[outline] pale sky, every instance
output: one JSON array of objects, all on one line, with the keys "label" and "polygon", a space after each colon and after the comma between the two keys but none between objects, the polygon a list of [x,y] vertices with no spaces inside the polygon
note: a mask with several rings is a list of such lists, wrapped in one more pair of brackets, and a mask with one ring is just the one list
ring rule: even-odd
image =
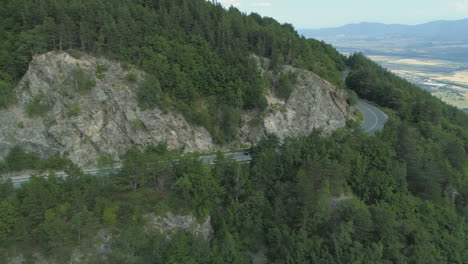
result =
[{"label": "pale sky", "polygon": [[233,5],[245,13],[256,12],[263,16],[267,16],[272,17],[282,23],[287,22],[292,24],[298,29],[313,28],[334,27],[352,23],[367,22],[373,22],[407,24],[418,24],[438,20],[455,20],[468,18],[468,0],[217,0],[227,7]]}]

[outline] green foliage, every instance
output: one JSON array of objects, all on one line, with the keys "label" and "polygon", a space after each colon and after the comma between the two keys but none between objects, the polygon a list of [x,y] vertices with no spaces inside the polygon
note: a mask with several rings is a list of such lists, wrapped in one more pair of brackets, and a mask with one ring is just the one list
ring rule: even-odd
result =
[{"label": "green foliage", "polygon": [[65,80],[64,83],[65,86],[70,87],[75,91],[80,93],[84,93],[89,91],[90,90],[94,87],[95,87],[96,83],[93,77],[86,73],[80,68],[75,68],[77,69],[72,70]]},{"label": "green foliage", "polygon": [[279,79],[276,84],[274,90],[275,94],[279,97],[287,100],[291,94],[296,83],[297,82],[298,74],[293,72],[287,72],[289,73],[284,73],[280,75]]},{"label": "green foliage", "polygon": [[105,74],[108,69],[109,68],[105,65],[100,63],[97,63],[96,68],[96,77],[102,80],[103,79],[105,78]]},{"label": "green foliage", "polygon": [[113,243],[113,253],[111,257],[111,261],[117,263],[169,263],[173,264],[178,263],[220,263],[212,260],[209,242],[202,238],[195,237],[182,231],[177,231],[172,234],[170,241],[166,237],[158,232],[148,232],[139,227],[129,226],[116,238],[116,243]]},{"label": "green foliage", "polygon": [[8,242],[12,242],[11,239],[11,234],[17,222],[18,217],[17,214],[18,214],[17,210],[11,202],[7,200],[3,200],[1,201],[0,202],[0,245],[3,245]]},{"label": "green foliage", "polygon": [[42,92],[33,98],[33,99],[30,103],[26,104],[25,108],[26,112],[29,117],[43,117],[51,108],[50,104],[46,102],[44,102],[45,98],[44,94]]},{"label": "green foliage", "polygon": [[397,155],[396,159],[405,162],[408,186],[409,190],[414,194],[425,199],[440,201],[451,188],[467,180],[459,177],[465,173],[468,161],[466,154],[468,135],[460,132],[468,125],[468,116],[455,108],[446,104],[424,91],[404,80],[397,77],[366,58],[361,54],[355,54],[349,58],[349,64],[352,70],[346,81],[349,87],[362,97],[374,101],[383,106],[393,109],[402,122],[396,122],[386,131],[390,146],[395,148]]},{"label": "green foliage", "polygon": [[111,167],[116,163],[112,156],[104,154],[100,154],[97,161],[97,166],[100,168],[104,168]]},{"label": "green foliage", "polygon": [[263,124],[262,118],[259,117],[255,117],[251,119],[248,123],[251,128],[254,128],[259,126]]},{"label": "green foliage", "polygon": [[[64,249],[93,243],[97,229],[110,226],[115,231],[109,260],[115,263],[250,263],[245,252],[264,252],[271,263],[466,263],[467,253],[466,237],[468,209],[468,181],[466,177],[468,141],[466,114],[450,107],[357,54],[350,57],[348,63],[352,70],[345,83],[360,96],[393,110],[394,114],[383,131],[374,137],[351,129],[338,131],[325,138],[318,130],[306,137],[285,140],[281,145],[277,137],[269,135],[257,145],[251,164],[239,164],[222,158],[211,167],[167,149],[164,143],[144,150],[132,149],[123,157],[123,169],[114,177],[89,177],[68,161],[59,157],[42,160],[15,147],[0,166],[1,171],[44,168],[65,168],[69,178],[35,177],[14,191],[9,181],[0,183],[0,238],[5,247],[36,246],[56,255]],[[0,25],[0,33],[10,30],[0,38],[0,74],[5,92],[12,93],[12,84],[22,76],[32,55],[52,49],[75,48],[116,58],[138,66],[149,73],[138,89],[138,101],[143,108],[173,107],[194,122],[209,128],[220,143],[235,139],[241,110],[265,107],[264,84],[251,53],[270,58],[276,71],[284,62],[311,70],[342,87],[341,72],[345,69],[344,58],[328,44],[299,37],[291,26],[254,14],[246,16],[234,8],[228,10],[204,0],[158,1],[96,0],[21,2],[6,0],[0,7],[0,17],[7,17]],[[179,230],[166,235],[143,229],[143,215],[154,210],[168,211],[201,216],[210,215],[214,233],[210,241]],[[85,73],[74,72],[68,79],[71,88],[85,91],[91,88]]]},{"label": "green foliage", "polygon": [[4,170],[9,171],[32,170],[32,169],[41,170],[50,169],[55,170],[59,170],[63,169],[69,165],[70,161],[58,155],[53,156],[47,159],[40,160],[40,158],[33,154],[25,152],[21,147],[17,146],[11,149],[7,156],[5,158]]},{"label": "green foliage", "polygon": [[0,199],[2,200],[6,200],[10,198],[14,195],[14,190],[12,181],[13,180],[2,177],[0,180]]},{"label": "green foliage", "polygon": [[163,99],[162,100],[163,95],[161,90],[161,86],[159,82],[155,77],[151,75],[147,75],[143,81],[140,85],[137,94],[138,99],[141,108],[145,109],[157,107],[161,107]]},{"label": "green foliage", "polygon": [[[113,238],[111,259],[116,262],[139,263],[157,259],[159,263],[218,263],[223,262],[246,263],[250,261],[244,252],[264,251],[270,263],[302,263],[310,260],[328,263],[353,261],[358,263],[415,262],[422,258],[435,262],[464,263],[466,221],[455,208],[466,208],[468,199],[459,199],[454,207],[450,197],[444,197],[445,189],[439,188],[439,200],[434,201],[412,195],[409,191],[411,166],[399,159],[399,145],[388,139],[396,128],[411,138],[416,135],[390,122],[384,132],[374,137],[357,132],[339,131],[326,138],[316,132],[305,138],[289,139],[281,145],[277,137],[269,136],[260,142],[255,150],[251,164],[240,164],[220,156],[216,165],[210,166],[168,150],[165,144],[151,146],[144,151],[132,149],[125,156],[121,173],[115,178],[85,176],[76,166],[67,166],[66,171],[70,176],[65,179],[35,177],[16,191],[9,191],[5,203],[1,203],[4,234],[19,241],[37,243],[50,252],[59,252],[65,248],[92,240],[97,229],[108,227],[114,228],[118,234]],[[143,232],[143,214],[154,211],[156,206],[158,213],[195,214],[200,217],[211,216],[214,234],[210,242],[179,230],[170,232],[171,240],[166,239],[167,234],[149,231]],[[461,189],[459,196],[468,193]],[[15,207],[8,205],[17,200]],[[449,143],[446,149],[453,148]]]},{"label": "green foliage", "polygon": [[183,202],[183,203],[190,204],[191,208],[194,208],[198,216],[208,216],[216,205],[220,202],[220,198],[222,190],[217,181],[212,175],[207,165],[198,165],[197,167],[193,167],[191,172],[185,173],[175,181],[173,188],[176,194]]},{"label": "green foliage", "polygon": [[230,106],[224,106],[223,109],[221,124],[221,133],[218,133],[219,137],[216,139],[220,142],[225,143],[231,142],[236,139],[239,127],[241,122],[242,114],[240,110]]},{"label": "green foliage", "polygon": [[172,183],[174,177],[174,173],[172,169],[172,165],[173,159],[177,152],[167,150],[167,146],[164,144],[160,144],[156,146],[149,146],[145,152],[143,152],[135,148],[130,149],[125,155],[124,158],[123,167],[119,179],[124,188],[135,191],[146,186],[150,186],[158,190],[162,190],[166,188],[168,184]]},{"label": "green foliage", "polygon": [[78,116],[80,112],[80,108],[78,104],[76,103],[71,106],[71,107],[66,110],[66,116],[69,118],[73,117]]},{"label": "green foliage", "polygon": [[352,106],[356,105],[358,100],[358,97],[356,93],[352,90],[347,90],[347,95],[348,95],[347,99],[347,103]]},{"label": "green foliage", "polygon": [[0,80],[0,109],[6,107],[15,102],[15,96],[13,90],[13,85],[10,83],[6,81],[1,80],[1,77]]},{"label": "green foliage", "polygon": [[132,127],[134,131],[139,131],[145,129],[145,125],[144,124],[141,120],[137,119],[132,122]]},{"label": "green foliage", "polygon": [[129,73],[126,78],[128,79],[126,80],[133,83],[137,82],[138,78],[137,80],[137,75],[134,73]]},{"label": "green foliage", "polygon": [[33,169],[36,167],[35,165],[39,159],[34,155],[27,153],[20,148],[21,147],[15,146],[9,153],[6,157],[5,160],[7,167],[10,171],[16,171],[24,169]]},{"label": "green foliage", "polygon": [[[141,85],[138,92],[139,105],[145,109],[159,107],[176,109],[194,124],[204,126],[218,142],[230,142],[238,127],[230,126],[234,131],[226,131],[221,117],[232,115],[224,113],[219,104],[229,104],[237,111],[244,109],[264,109],[267,105],[264,93],[265,87],[257,63],[252,54],[270,59],[273,67],[279,69],[286,64],[311,70],[340,87],[344,87],[340,72],[345,69],[345,58],[329,45],[315,40],[308,40],[298,35],[290,24],[281,24],[270,18],[263,18],[256,14],[246,15],[234,8],[228,10],[204,0],[160,1],[152,2],[123,0],[108,0],[104,1],[88,0],[72,2],[44,0],[39,4],[31,0],[25,0],[20,5],[11,0],[3,0],[2,5],[6,11],[0,16],[7,18],[0,26],[0,76],[9,76],[0,79],[8,84],[0,83],[0,108],[14,102],[13,84],[18,82],[27,69],[32,56],[52,50],[67,50],[70,56],[79,59],[87,52],[121,61],[123,66],[134,65],[155,78],[153,82]],[[67,94],[78,92],[84,93],[94,86],[94,79],[76,70],[68,79],[68,86],[74,89]],[[105,68],[98,64],[96,68],[96,77],[102,80],[105,76]],[[287,82],[280,89],[281,96],[287,97],[290,89]],[[198,102],[205,101],[207,111],[200,111]],[[131,82],[137,81],[130,73],[127,79]]]},{"label": "green foliage", "polygon": [[71,233],[66,221],[66,215],[69,214],[69,210],[71,209],[69,204],[65,204],[56,208],[47,210],[44,215],[44,220],[41,224],[39,228],[41,232],[42,239],[46,242],[45,246],[50,250],[64,246],[71,241],[72,237]]},{"label": "green foliage", "polygon": [[73,49],[71,49],[66,52],[71,56],[76,59],[81,59],[82,55],[82,54],[79,50]]},{"label": "green foliage", "polygon": [[103,216],[103,224],[109,226],[115,225],[117,222],[117,215],[119,207],[117,206],[113,206],[115,207],[108,207],[104,209]]}]

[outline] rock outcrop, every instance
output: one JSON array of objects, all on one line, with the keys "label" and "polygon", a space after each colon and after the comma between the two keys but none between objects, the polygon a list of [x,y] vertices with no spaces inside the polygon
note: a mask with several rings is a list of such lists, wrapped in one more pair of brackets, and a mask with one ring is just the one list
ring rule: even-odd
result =
[{"label": "rock outcrop", "polygon": [[[276,134],[281,140],[288,137],[294,137],[307,136],[315,129],[320,129],[326,134],[345,126],[347,120],[353,119],[353,110],[347,103],[345,90],[337,88],[314,73],[306,70],[294,68],[290,66],[285,66],[282,73],[292,72],[299,76],[291,94],[287,100],[280,99],[271,94],[267,96],[269,106],[265,112],[262,122],[251,122],[258,118],[261,114],[253,112],[244,115],[243,138],[250,142],[255,142],[262,138],[265,134]],[[273,75],[270,71],[263,74]]]},{"label": "rock outcrop", "polygon": [[[17,87],[17,105],[5,111],[0,111],[0,158],[5,156],[11,147],[18,144],[26,150],[45,157],[58,153],[68,155],[73,162],[83,166],[95,161],[101,153],[110,155],[116,160],[132,146],[143,147],[151,143],[166,142],[172,148],[185,147],[187,151],[206,151],[214,148],[213,142],[208,131],[204,128],[191,126],[180,114],[164,113],[158,109],[142,111],[138,106],[136,95],[136,82],[129,81],[127,77],[130,72],[140,80],[145,74],[135,69],[124,70],[120,64],[104,59],[87,56],[77,59],[64,52],[51,52],[35,57],[31,63],[29,69]],[[77,92],[66,79],[77,70],[82,71],[86,76],[90,76],[96,84],[87,92]],[[50,109],[41,117],[29,118],[25,111],[27,105],[40,97],[42,104],[48,105]],[[107,69],[100,78],[96,78],[96,68],[99,66]]]},{"label": "rock outcrop", "polygon": [[145,227],[148,231],[157,231],[165,235],[170,239],[171,234],[177,231],[185,231],[195,236],[204,238],[208,240],[213,233],[213,230],[210,222],[212,218],[206,217],[203,222],[199,222],[194,216],[190,215],[185,216],[175,215],[169,212],[164,216],[158,216],[154,214],[149,214],[145,215],[146,224]]},{"label": "rock outcrop", "polygon": [[[58,153],[68,156],[72,161],[82,166],[91,166],[101,154],[109,155],[118,161],[125,152],[133,146],[141,148],[153,143],[166,142],[170,148],[185,148],[185,151],[210,151],[228,146],[216,146],[206,128],[190,125],[180,113],[164,112],[159,109],[143,110],[138,106],[136,94],[138,82],[144,78],[145,73],[134,68],[124,67],[119,63],[105,59],[84,55],[80,58],[75,58],[64,52],[51,52],[34,57],[27,72],[16,89],[17,104],[5,110],[0,110],[0,160],[4,158],[13,146],[20,145],[24,150],[37,154],[42,157],[48,157]],[[269,100],[270,105],[264,113],[249,112],[244,114],[240,138],[235,144],[256,143],[265,133],[275,133],[281,138],[307,135],[315,128],[321,128],[326,133],[344,126],[347,120],[352,118],[352,109],[346,104],[346,93],[310,72],[285,66],[285,71],[296,71],[300,77],[289,99],[285,101],[270,95]],[[84,76],[93,84],[85,91],[80,91],[78,81],[70,77],[78,74]],[[31,111],[35,111],[34,103],[48,110],[35,117],[31,117]],[[128,77],[131,72],[132,78]]]}]

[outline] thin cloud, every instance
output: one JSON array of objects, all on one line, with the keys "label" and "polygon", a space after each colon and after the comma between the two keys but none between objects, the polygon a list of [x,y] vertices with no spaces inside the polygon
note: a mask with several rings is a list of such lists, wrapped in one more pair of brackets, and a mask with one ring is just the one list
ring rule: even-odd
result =
[{"label": "thin cloud", "polygon": [[268,2],[256,2],[258,3],[253,3],[252,6],[257,7],[268,7],[272,6],[272,3]]},{"label": "thin cloud", "polygon": [[459,1],[454,3],[454,5],[458,11],[467,12],[468,12],[468,1],[464,0],[466,1]]},{"label": "thin cloud", "polygon": [[237,7],[241,6],[241,3],[239,1],[233,0],[219,0],[217,1],[223,5],[228,6],[233,6]]}]

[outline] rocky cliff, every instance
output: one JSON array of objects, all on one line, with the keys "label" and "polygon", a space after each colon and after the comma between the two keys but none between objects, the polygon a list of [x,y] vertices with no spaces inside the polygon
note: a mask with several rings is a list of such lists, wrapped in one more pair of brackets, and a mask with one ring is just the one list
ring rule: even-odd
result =
[{"label": "rocky cliff", "polygon": [[[270,92],[267,96],[269,106],[264,113],[251,112],[244,115],[244,124],[242,128],[242,139],[248,142],[256,142],[262,138],[265,134],[275,134],[281,139],[292,137],[307,136],[315,129],[320,129],[326,134],[345,126],[347,119],[353,119],[353,109],[348,104],[346,100],[346,91],[337,88],[314,73],[306,70],[294,68],[290,66],[285,66],[280,74],[294,73],[298,76],[292,92],[287,100],[281,99],[276,97]],[[275,79],[278,75],[264,69],[268,67],[268,60],[264,59],[259,65],[262,69],[263,74],[268,76],[268,78]],[[261,122],[251,122],[261,117]]]},{"label": "rocky cliff", "polygon": [[[12,147],[19,145],[27,151],[46,157],[59,153],[69,157],[73,161],[82,166],[90,166],[102,154],[111,155],[116,161],[132,146],[143,148],[151,143],[166,142],[171,149],[184,147],[186,151],[208,151],[229,146],[216,146],[206,128],[190,125],[181,114],[164,112],[159,109],[143,110],[138,106],[136,95],[137,85],[144,77],[144,73],[134,68],[102,58],[97,58],[87,55],[76,58],[64,52],[50,52],[34,57],[27,72],[16,89],[17,104],[5,110],[0,110],[0,159],[4,158]],[[346,93],[310,72],[285,66],[285,71],[296,71],[299,77],[291,95],[288,100],[281,100],[269,94],[269,107],[263,113],[249,112],[244,114],[240,138],[234,144],[256,143],[265,133],[275,133],[281,138],[307,135],[316,127],[328,132],[344,126],[346,121],[352,117],[352,109],[346,104]]]}]

